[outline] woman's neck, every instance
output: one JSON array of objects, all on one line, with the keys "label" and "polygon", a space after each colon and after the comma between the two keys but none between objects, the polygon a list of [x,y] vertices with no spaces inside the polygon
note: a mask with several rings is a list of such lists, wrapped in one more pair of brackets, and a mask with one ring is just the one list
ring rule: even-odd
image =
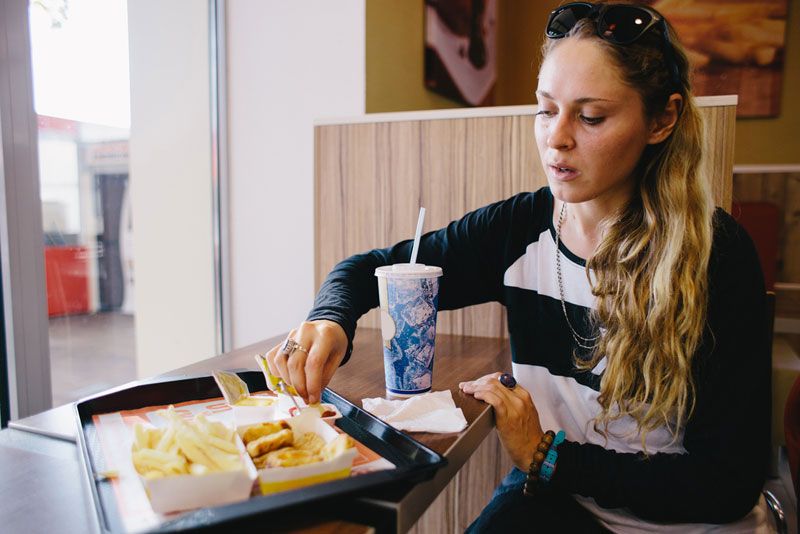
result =
[{"label": "woman's neck", "polygon": [[[603,234],[603,221],[619,211],[627,200],[621,198],[614,201],[602,201],[598,199],[581,203],[567,204],[560,230],[560,239],[568,249],[581,258],[588,259],[592,256],[595,250],[602,240]],[[563,204],[561,200],[555,199],[554,208],[554,225],[558,228],[559,218]]]}]

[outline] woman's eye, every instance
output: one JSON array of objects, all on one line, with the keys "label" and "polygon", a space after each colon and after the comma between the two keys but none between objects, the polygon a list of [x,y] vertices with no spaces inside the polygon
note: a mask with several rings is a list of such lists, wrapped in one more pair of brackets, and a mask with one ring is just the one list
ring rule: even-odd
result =
[{"label": "woman's eye", "polygon": [[583,115],[580,116],[580,117],[582,121],[588,125],[597,125],[603,122],[604,118],[605,117],[591,117]]},{"label": "woman's eye", "polygon": [[549,118],[555,115],[555,112],[550,110],[543,109],[536,112],[535,116],[540,116]]}]

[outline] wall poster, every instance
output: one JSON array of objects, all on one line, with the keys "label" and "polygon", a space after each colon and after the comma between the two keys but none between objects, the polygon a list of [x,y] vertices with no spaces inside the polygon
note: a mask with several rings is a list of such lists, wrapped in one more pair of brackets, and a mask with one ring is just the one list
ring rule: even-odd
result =
[{"label": "wall poster", "polygon": [[783,73],[788,7],[788,0],[745,1],[741,0],[658,0],[648,2],[670,21],[687,49],[694,68],[694,90],[698,96],[712,95],[739,94],[737,117],[775,117],[779,115]]},{"label": "wall poster", "polygon": [[496,76],[496,0],[425,0],[425,83],[427,88],[451,99],[473,106],[493,105]]}]

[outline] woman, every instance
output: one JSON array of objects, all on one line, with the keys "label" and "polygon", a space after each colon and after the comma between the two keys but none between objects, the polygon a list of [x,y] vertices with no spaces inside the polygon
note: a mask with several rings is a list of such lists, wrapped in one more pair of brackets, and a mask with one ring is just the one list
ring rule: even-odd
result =
[{"label": "woman", "polygon": [[[644,6],[577,3],[564,5],[551,14],[539,77],[535,136],[549,187],[490,205],[422,238],[419,262],[443,267],[439,308],[450,309],[493,300],[506,305],[515,381],[496,373],[461,385],[462,390],[494,406],[499,437],[516,465],[470,531],[559,527],[563,531],[754,531],[768,527],[761,491],[765,476],[769,435],[769,361],[758,361],[764,293],[763,280],[752,242],[729,216],[711,206],[707,177],[698,173],[702,144],[700,119],[691,96],[686,56],[660,14]],[[314,402],[351,346],[357,317],[378,304],[373,271],[378,266],[407,261],[411,243],[352,257],[336,266],[321,289],[308,321],[289,336],[305,349],[287,353],[276,347],[268,355],[269,366]]]}]

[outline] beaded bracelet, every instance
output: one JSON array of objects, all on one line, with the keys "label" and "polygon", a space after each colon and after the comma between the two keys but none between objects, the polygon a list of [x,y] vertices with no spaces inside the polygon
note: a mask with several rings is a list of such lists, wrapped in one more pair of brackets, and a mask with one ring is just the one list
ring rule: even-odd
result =
[{"label": "beaded bracelet", "polygon": [[561,429],[556,435],[544,460],[539,471],[539,478],[541,482],[548,483],[554,472],[556,463],[558,456],[557,447],[565,440],[565,432]]},{"label": "beaded bracelet", "polygon": [[523,494],[528,497],[534,496],[540,473],[540,468],[555,438],[555,434],[552,430],[548,430],[543,436],[535,451],[526,477],[526,481],[523,487]]}]

